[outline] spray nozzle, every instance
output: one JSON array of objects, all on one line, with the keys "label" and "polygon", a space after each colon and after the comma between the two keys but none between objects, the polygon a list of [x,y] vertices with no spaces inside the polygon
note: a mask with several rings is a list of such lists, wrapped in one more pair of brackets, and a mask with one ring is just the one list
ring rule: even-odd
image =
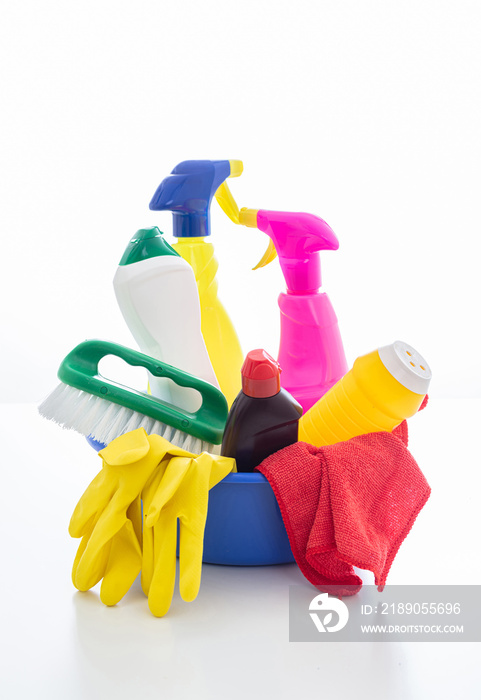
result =
[{"label": "spray nozzle", "polygon": [[227,178],[240,176],[243,170],[242,160],[191,160],[182,162],[175,167],[170,175],[161,182],[149,204],[149,208],[156,211],[167,210],[173,212],[173,235],[177,237],[202,237],[210,235],[210,206],[212,198],[219,187]]},{"label": "spray nozzle", "polygon": [[271,239],[264,255],[254,270],[271,262],[278,254],[288,290],[294,292],[307,293],[317,291],[321,285],[321,276],[319,250],[336,250],[340,246],[337,237],[328,224],[322,218],[306,213],[283,212],[249,209],[245,208],[239,209],[225,181],[216,194],[216,198],[222,208],[232,221],[250,227],[255,227],[267,234]]},{"label": "spray nozzle", "polygon": [[[257,214],[258,210],[243,208],[239,210],[238,206],[226,182],[222,182],[215,194],[216,199],[224,212],[234,223],[243,225],[252,228],[257,228]],[[266,251],[261,259],[253,269],[257,269],[266,265],[274,260],[277,256],[274,244],[271,240]]]}]

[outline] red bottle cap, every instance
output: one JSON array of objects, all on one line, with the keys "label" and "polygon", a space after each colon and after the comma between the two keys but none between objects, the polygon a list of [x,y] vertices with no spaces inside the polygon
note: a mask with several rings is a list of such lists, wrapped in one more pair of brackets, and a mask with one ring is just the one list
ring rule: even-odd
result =
[{"label": "red bottle cap", "polygon": [[280,390],[280,375],[281,369],[278,363],[263,349],[256,349],[248,353],[241,369],[242,377],[242,389],[243,393],[251,397],[258,398],[266,398],[277,394]]}]

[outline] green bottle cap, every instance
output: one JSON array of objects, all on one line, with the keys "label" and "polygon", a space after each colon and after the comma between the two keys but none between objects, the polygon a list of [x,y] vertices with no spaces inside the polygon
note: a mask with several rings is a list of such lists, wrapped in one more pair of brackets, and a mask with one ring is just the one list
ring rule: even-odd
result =
[{"label": "green bottle cap", "polygon": [[127,265],[158,256],[163,256],[167,255],[180,257],[179,255],[164,238],[162,233],[156,226],[138,230],[131,239],[120,261],[119,266]]}]

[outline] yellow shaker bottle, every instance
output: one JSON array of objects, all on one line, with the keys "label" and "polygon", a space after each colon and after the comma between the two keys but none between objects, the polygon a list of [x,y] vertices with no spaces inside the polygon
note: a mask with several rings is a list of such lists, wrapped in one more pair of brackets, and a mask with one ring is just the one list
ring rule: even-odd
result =
[{"label": "yellow shaker bottle", "polygon": [[404,420],[417,412],[427,392],[432,375],[429,366],[420,354],[408,344],[400,341],[394,343],[357,358],[351,370],[340,380],[315,404],[299,420],[299,440],[319,447],[347,440],[358,435],[381,431],[391,431]]}]

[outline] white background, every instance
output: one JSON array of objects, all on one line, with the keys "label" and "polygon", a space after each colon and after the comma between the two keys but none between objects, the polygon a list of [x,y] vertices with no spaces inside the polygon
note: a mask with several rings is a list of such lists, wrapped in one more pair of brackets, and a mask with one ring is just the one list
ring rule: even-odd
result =
[{"label": "white background", "polygon": [[[317,696],[325,690],[326,697],[413,698],[479,697],[478,645],[290,645],[286,639],[287,584],[304,582],[296,567],[248,569],[205,567],[200,599],[187,608],[177,599],[169,616],[159,621],[150,617],[138,587],[116,609],[104,609],[95,595],[74,595],[68,572],[77,545],[66,536],[69,514],[97,466],[85,441],[35,417],[34,405],[55,387],[58,363],[80,340],[97,337],[134,345],[115,302],[111,280],[127,242],[138,228],[157,224],[171,240],[171,215],[147,210],[156,187],[179,161],[196,158],[243,159],[246,171],[231,186],[240,206],[310,212],[323,217],[339,236],[340,250],[322,254],[323,282],[337,312],[349,365],[361,354],[400,337],[420,351],[432,367],[431,406],[412,421],[411,448],[434,491],[392,568],[390,583],[479,583],[478,534],[479,456],[474,444],[480,414],[479,307],[481,3],[472,0],[339,1],[207,0],[200,2],[82,0],[72,1],[3,2],[0,26],[1,298],[0,388],[2,403],[30,403],[29,407],[2,406],[6,443],[2,465],[2,550],[7,564],[2,579],[2,682],[6,697],[70,698],[141,697],[210,698]],[[277,264],[252,272],[268,243],[263,233],[234,226],[213,203],[212,238],[219,263],[220,295],[238,330],[244,352],[260,346],[277,355],[279,318],[276,299],[284,284]]]},{"label": "white background", "polygon": [[[349,365],[360,354],[399,338],[419,349],[435,374],[430,396],[480,396],[479,330],[480,122],[481,5],[477,2],[390,2],[224,1],[185,2],[61,1],[4,3],[0,33],[2,73],[1,188],[2,268],[0,294],[2,307],[1,390],[4,401],[38,401],[53,389],[60,360],[82,339],[97,337],[134,345],[116,304],[111,279],[128,240],[138,228],[156,224],[170,237],[173,224],[169,212],[150,212],[147,206],[158,184],[180,160],[196,158],[241,158],[246,166],[242,177],[230,183],[240,206],[313,212],[325,219],[338,234],[340,250],[322,254],[323,284],[337,312]],[[278,264],[252,272],[268,243],[264,233],[231,224],[214,201],[212,208],[212,238],[219,263],[220,295],[237,329],[244,351],[260,346],[277,355],[279,318],[276,298],[284,286]]]}]

